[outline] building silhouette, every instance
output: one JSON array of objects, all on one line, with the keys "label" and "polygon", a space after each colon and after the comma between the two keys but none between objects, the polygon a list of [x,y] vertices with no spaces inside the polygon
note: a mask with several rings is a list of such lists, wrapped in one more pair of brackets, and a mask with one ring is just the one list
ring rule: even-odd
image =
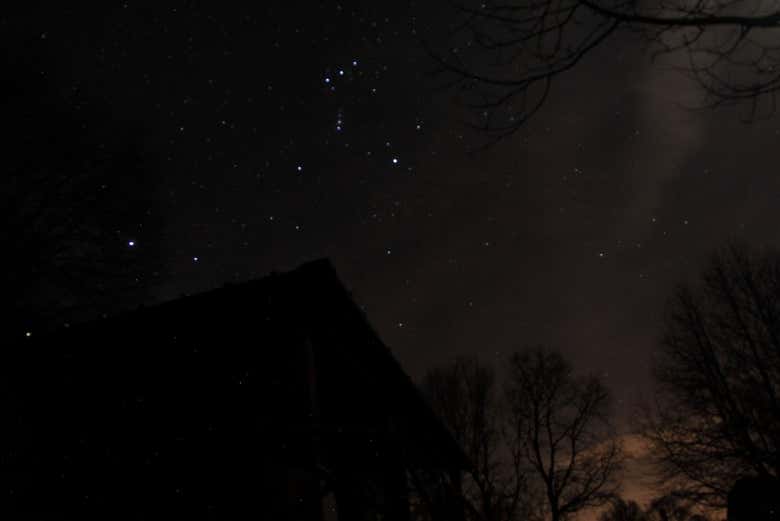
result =
[{"label": "building silhouette", "polygon": [[3,427],[0,436],[0,518],[19,520],[150,519],[409,520],[408,473],[439,474],[455,484],[468,461],[346,291],[329,262],[320,259],[290,272],[183,298],[111,318],[69,327],[40,337],[34,334],[3,350],[1,371]]}]

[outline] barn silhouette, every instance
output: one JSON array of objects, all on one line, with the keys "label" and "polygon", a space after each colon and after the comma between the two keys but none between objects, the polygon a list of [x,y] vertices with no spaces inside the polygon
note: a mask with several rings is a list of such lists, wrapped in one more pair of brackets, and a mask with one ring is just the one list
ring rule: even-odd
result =
[{"label": "barn silhouette", "polygon": [[409,518],[408,475],[413,472],[439,473],[456,484],[467,459],[349,296],[329,262],[322,259],[285,273],[188,297],[121,315],[21,339],[1,354],[3,426],[0,436],[0,515],[5,519],[63,520],[68,519],[212,519],[349,520]]}]

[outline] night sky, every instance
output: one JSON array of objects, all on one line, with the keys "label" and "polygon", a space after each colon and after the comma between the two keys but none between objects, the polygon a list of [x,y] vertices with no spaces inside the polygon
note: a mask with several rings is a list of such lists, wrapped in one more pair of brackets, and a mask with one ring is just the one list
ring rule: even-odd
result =
[{"label": "night sky", "polygon": [[[462,125],[468,115],[449,92],[435,89],[441,82],[417,40],[434,36],[448,17],[440,6],[385,2],[224,3],[127,1],[75,6],[51,2],[0,15],[3,52],[39,72],[52,90],[95,104],[116,126],[143,129],[140,139],[148,167],[159,173],[154,210],[162,220],[163,257],[170,269],[154,297],[166,299],[290,269],[308,260],[328,256],[380,334],[412,377],[461,353],[498,361],[514,349],[541,342],[559,348],[582,370],[605,375],[626,415],[637,392],[650,389],[649,360],[660,334],[659,317],[674,285],[694,275],[709,252],[733,238],[776,246],[779,187],[775,157],[779,126],[773,119],[744,124],[740,109],[692,111],[682,107],[700,99],[696,87],[661,64],[652,64],[640,46],[625,36],[613,39],[556,82],[546,105],[521,131],[489,149],[472,151],[484,139]],[[129,248],[145,248],[145,230],[131,227],[116,236]]]}]

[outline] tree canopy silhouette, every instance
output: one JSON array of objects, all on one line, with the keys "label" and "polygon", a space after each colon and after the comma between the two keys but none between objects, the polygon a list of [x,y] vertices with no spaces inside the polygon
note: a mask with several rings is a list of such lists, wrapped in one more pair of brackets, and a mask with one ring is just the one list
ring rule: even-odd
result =
[{"label": "tree canopy silhouette", "polygon": [[637,502],[618,497],[611,503],[610,508],[600,514],[599,521],[710,521],[708,517],[697,510],[696,505],[674,494],[668,494],[653,498],[644,510]]},{"label": "tree canopy silhouette", "polygon": [[539,347],[516,353],[512,356],[509,367],[507,395],[515,432],[524,458],[530,465],[546,499],[546,518],[555,521],[566,520],[582,510],[604,505],[616,496],[619,486],[616,479],[622,464],[622,450],[610,420],[610,395],[603,383],[595,376],[580,377],[574,374],[571,366],[560,353]]},{"label": "tree canopy silhouette", "polygon": [[668,494],[664,494],[651,500],[645,511],[645,521],[710,521],[709,517],[703,513],[697,504],[674,491]]},{"label": "tree canopy silhouette", "polygon": [[737,479],[744,476],[776,477],[780,468],[780,301],[780,254],[772,250],[760,250],[733,244],[716,252],[704,268],[698,283],[680,286],[668,304],[663,340],[655,362],[658,406],[649,414],[645,432],[654,446],[654,452],[661,467],[663,480],[679,489],[678,495],[718,507],[723,507],[729,490]]},{"label": "tree canopy silhouette", "polygon": [[757,0],[651,0],[644,2],[613,0],[449,0],[460,16],[442,45],[427,43],[435,60],[453,76],[470,104],[480,115],[474,125],[496,140],[513,133],[542,106],[556,78],[579,64],[586,55],[611,41],[618,50],[625,42],[614,39],[620,33],[638,34],[653,51],[653,56],[678,52],[685,54],[687,65],[679,69],[690,75],[703,89],[705,107],[745,102],[749,107],[749,117],[774,112],[776,94],[780,88],[780,48],[774,38],[780,28],[780,7]]},{"label": "tree canopy silhouette", "polygon": [[514,353],[499,385],[493,370],[474,359],[457,358],[451,365],[429,371],[423,381],[423,389],[434,409],[449,427],[471,461],[472,467],[463,482],[463,499],[469,519],[496,521],[520,519],[562,521],[585,509],[603,505],[615,497],[617,487],[616,476],[622,461],[622,454],[610,422],[609,393],[596,377],[580,377],[573,374],[571,365],[559,354],[539,347]]},{"label": "tree canopy silhouette", "polygon": [[599,521],[647,521],[647,517],[640,506],[636,502],[631,500],[627,501],[619,497],[613,501],[608,510],[602,513],[599,517]]},{"label": "tree canopy silhouette", "polygon": [[[533,503],[528,486],[527,467],[520,456],[517,440],[511,434],[503,396],[493,368],[481,363],[476,357],[458,357],[449,365],[431,369],[425,375],[422,384],[422,390],[435,412],[440,416],[468,457],[472,465],[462,483],[461,498],[468,519],[482,521],[507,521],[517,519],[531,519]],[[427,482],[417,476],[416,488],[420,491],[431,488],[430,476]],[[429,505],[429,509],[437,510],[436,505]]]}]

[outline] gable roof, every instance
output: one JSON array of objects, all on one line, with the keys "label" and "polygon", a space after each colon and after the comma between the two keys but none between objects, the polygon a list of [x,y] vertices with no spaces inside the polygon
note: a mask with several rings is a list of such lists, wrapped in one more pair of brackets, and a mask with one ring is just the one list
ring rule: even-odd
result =
[{"label": "gable roof", "polygon": [[[77,325],[40,337],[24,339],[22,357],[32,364],[49,364],[49,371],[86,374],[85,366],[100,367],[104,385],[113,385],[111,371],[128,373],[156,370],[174,372],[195,352],[210,351],[211,359],[231,366],[236,372],[258,358],[278,360],[296,341],[311,341],[317,358],[333,372],[329,380],[338,390],[351,389],[352,403],[343,406],[359,408],[378,407],[393,418],[395,433],[401,440],[406,457],[417,464],[450,469],[462,469],[468,466],[467,458],[350,296],[328,260],[320,259],[303,265],[291,271],[240,284],[231,285],[116,316]],[[270,378],[272,369],[255,378]],[[274,339],[258,345],[257,338]]]}]

